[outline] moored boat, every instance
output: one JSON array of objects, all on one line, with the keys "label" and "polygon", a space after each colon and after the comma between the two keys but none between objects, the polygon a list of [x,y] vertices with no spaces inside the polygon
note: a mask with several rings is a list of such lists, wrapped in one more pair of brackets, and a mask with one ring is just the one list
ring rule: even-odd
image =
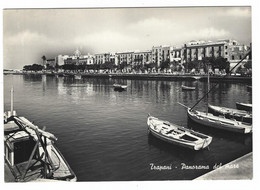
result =
[{"label": "moored boat", "polygon": [[57,139],[54,135],[40,128],[28,120],[24,117],[18,116],[16,115],[16,111],[13,110],[13,102],[12,98],[13,96],[11,93],[11,110],[4,114],[4,136],[5,164],[4,169],[6,182],[17,182],[40,181],[60,180],[65,181],[76,181],[77,177],[63,156],[57,148],[54,143]]},{"label": "moored boat", "polygon": [[231,119],[235,119],[235,120],[252,124],[252,113],[249,112],[244,110],[240,110],[236,109],[223,107],[217,106],[215,106],[208,104],[208,111],[214,115],[218,116],[221,115],[225,116],[225,118]]},{"label": "moored boat", "polygon": [[154,136],[162,140],[170,143],[176,145],[188,148],[195,150],[200,150],[205,148],[208,147],[212,140],[212,137],[209,136],[204,134],[193,131],[193,130],[170,123],[168,121],[164,121],[152,116],[148,115],[147,121],[148,127],[148,132],[152,134]]},{"label": "moored boat", "polygon": [[50,133],[40,129],[24,117],[19,117],[14,114],[8,117],[5,113],[6,116],[4,124],[4,134],[5,156],[5,181],[10,182],[21,181],[25,182],[32,181],[36,181],[40,179],[58,180],[71,181],[75,181],[77,180],[76,176],[72,170],[63,156],[57,148],[54,143],[57,139],[54,135]]},{"label": "moored boat", "polygon": [[191,110],[189,107],[187,110],[188,117],[195,122],[205,126],[211,127],[228,131],[233,132],[245,134],[253,132],[252,131],[252,126],[253,125],[242,122],[231,119],[229,119],[219,116],[214,116],[213,114],[199,111],[195,110]]},{"label": "moored boat", "polygon": [[252,104],[237,102],[236,101],[236,105],[237,109],[241,110],[252,111]]},{"label": "moored boat", "polygon": [[74,77],[76,80],[80,80],[82,77],[82,75],[80,74],[75,74]]},{"label": "moored boat", "polygon": [[195,90],[197,88],[195,87],[191,87],[183,85],[181,86],[182,88],[182,90]]}]

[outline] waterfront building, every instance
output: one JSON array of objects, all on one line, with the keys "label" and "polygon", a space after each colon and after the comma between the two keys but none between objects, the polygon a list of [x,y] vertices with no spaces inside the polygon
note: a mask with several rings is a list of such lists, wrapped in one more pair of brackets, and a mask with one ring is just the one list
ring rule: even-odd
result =
[{"label": "waterfront building", "polygon": [[173,47],[173,48],[170,53],[171,53],[170,58],[170,62],[176,61],[177,62],[181,62],[182,58],[181,60],[181,56],[182,48]]},{"label": "waterfront building", "polygon": [[157,67],[160,67],[162,63],[168,61],[169,63],[174,61],[175,60],[179,60],[180,58],[180,49],[173,46],[168,45],[165,45],[161,46],[153,46],[152,49],[152,62],[155,63],[156,63]]},{"label": "waterfront building", "polygon": [[121,64],[128,65],[132,65],[134,57],[134,51],[129,51],[125,52],[117,52],[118,64],[119,65],[123,65]]},{"label": "waterfront building", "polygon": [[94,63],[97,64],[102,64],[106,63],[111,62],[115,64],[115,57],[116,59],[115,53],[111,53],[109,52],[107,53],[103,53],[95,54],[94,59]]},{"label": "waterfront building", "polygon": [[56,66],[56,59],[47,59],[46,61],[46,65],[48,65],[54,67]]},{"label": "waterfront building", "polygon": [[61,66],[65,64],[64,61],[65,60],[70,56],[66,55],[59,55],[56,57],[57,63],[60,67]]},{"label": "waterfront building", "polygon": [[162,62],[162,50],[163,46],[153,46],[152,49],[152,61],[154,64],[155,62],[158,68],[161,64]]},{"label": "waterfront building", "polygon": [[184,44],[184,46],[182,49],[182,56],[181,56],[183,63],[192,61],[203,60],[203,58],[208,57],[216,58],[221,57],[226,58],[231,64],[230,66],[232,67],[232,62],[237,63],[240,58],[242,59],[247,52],[248,51],[248,47],[244,45],[240,45],[236,40],[232,40],[228,39],[230,40],[219,40],[215,42],[210,41],[206,42],[201,40],[197,41],[191,41],[187,44]]},{"label": "waterfront building", "polygon": [[148,64],[152,62],[152,52],[151,50],[148,50],[144,51],[135,51],[133,54],[133,61],[132,65],[143,65]]}]

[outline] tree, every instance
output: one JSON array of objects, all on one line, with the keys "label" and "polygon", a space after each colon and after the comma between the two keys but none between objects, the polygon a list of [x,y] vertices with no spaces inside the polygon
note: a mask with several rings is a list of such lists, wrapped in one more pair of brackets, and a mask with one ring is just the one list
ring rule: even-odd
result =
[{"label": "tree", "polygon": [[161,70],[168,69],[170,68],[170,62],[168,58],[167,60],[162,62],[160,66]]}]

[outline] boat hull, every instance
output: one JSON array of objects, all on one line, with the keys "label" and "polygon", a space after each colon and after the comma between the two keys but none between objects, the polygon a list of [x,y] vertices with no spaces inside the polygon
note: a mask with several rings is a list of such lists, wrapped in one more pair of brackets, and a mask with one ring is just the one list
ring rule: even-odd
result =
[{"label": "boat hull", "polygon": [[250,111],[251,113],[252,109],[252,104],[246,104],[238,102],[236,102],[236,105],[237,109],[241,110]]},{"label": "boat hull", "polygon": [[193,121],[204,126],[212,127],[214,128],[228,131],[233,132],[245,134],[253,132],[252,131],[252,125],[242,124],[244,123],[235,120],[231,120],[229,119],[223,118],[209,114],[207,115],[206,113],[197,111],[190,111],[190,109],[188,109],[187,113],[189,118]]},{"label": "boat hull", "polygon": [[235,109],[222,107],[216,106],[208,105],[208,112],[213,114],[214,115],[218,116],[220,115],[224,115],[226,119],[227,118],[230,119],[234,119],[238,121],[244,122],[252,124],[252,114],[251,114],[248,112],[243,110],[239,110]]}]

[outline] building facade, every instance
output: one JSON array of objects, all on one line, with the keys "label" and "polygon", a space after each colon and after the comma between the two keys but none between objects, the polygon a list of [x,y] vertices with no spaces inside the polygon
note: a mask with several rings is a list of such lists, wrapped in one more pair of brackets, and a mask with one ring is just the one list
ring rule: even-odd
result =
[{"label": "building facade", "polygon": [[133,54],[133,61],[132,65],[143,65],[148,64],[152,62],[152,51],[150,50],[146,50],[148,51],[135,51]]}]

